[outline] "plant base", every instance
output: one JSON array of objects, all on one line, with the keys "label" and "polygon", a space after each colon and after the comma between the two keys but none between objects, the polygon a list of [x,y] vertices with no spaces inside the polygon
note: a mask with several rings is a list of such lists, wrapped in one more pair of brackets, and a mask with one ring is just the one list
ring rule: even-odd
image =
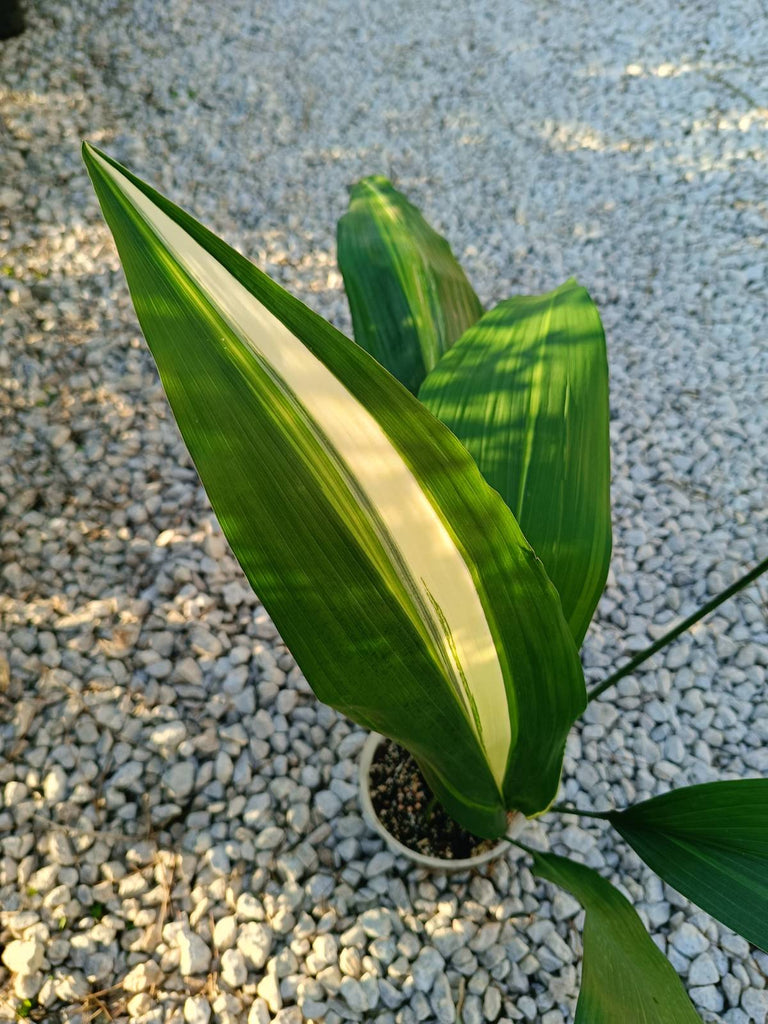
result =
[{"label": "plant base", "polygon": [[[454,822],[434,799],[413,758],[395,743],[377,734],[371,734],[363,748],[360,765],[360,787],[363,815],[368,824],[385,839],[392,852],[406,856],[421,866],[443,871],[458,871],[475,867],[501,856],[509,848],[507,842],[483,839],[472,835]],[[509,839],[518,835],[525,823],[525,817],[516,811],[510,817]]]}]

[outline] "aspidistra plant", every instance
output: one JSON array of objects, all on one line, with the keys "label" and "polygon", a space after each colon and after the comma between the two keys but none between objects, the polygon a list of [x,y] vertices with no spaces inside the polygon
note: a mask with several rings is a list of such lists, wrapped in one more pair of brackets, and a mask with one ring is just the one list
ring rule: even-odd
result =
[{"label": "aspidistra plant", "polygon": [[115,238],[142,329],[152,351],[175,416],[223,530],[244,571],[317,695],[361,724],[392,737],[413,752],[436,795],[456,820],[480,836],[503,835],[509,809],[536,815],[547,808],[557,791],[567,730],[587,702],[577,651],[553,586],[511,512],[455,435],[375,360],[182,211],[103,154],[86,145],[84,156],[105,216]]},{"label": "aspidistra plant", "polygon": [[[440,802],[460,824],[486,838],[503,835],[512,809],[534,816],[549,809],[557,792],[567,731],[588,702],[578,650],[605,584],[611,547],[607,362],[600,318],[587,292],[572,280],[545,296],[513,298],[485,314],[447,243],[385,178],[367,178],[353,189],[349,211],[339,224],[339,256],[358,344],[350,341],[187,214],[104,154],[85,144],[84,158],[119,252],[139,319],[179,427],[232,550],[318,697],[361,724],[390,736],[413,753]],[[698,904],[767,949],[768,794],[763,780],[692,787],[621,812],[591,812],[608,820],[651,866]],[[529,850],[536,873],[573,891],[586,907],[584,980],[576,1018],[578,1024],[696,1021],[695,1009],[627,901],[594,871],[554,855]],[[590,693],[597,696],[696,619],[691,618]],[[724,600],[765,568],[764,563],[716,600]]]}]

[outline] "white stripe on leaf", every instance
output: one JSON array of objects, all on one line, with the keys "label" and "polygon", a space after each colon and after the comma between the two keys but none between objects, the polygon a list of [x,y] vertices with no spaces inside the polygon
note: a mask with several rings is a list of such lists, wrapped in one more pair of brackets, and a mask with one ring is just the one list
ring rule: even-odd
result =
[{"label": "white stripe on leaf", "polygon": [[370,520],[395,567],[409,577],[402,582],[415,597],[425,619],[424,626],[437,645],[437,653],[485,752],[492,773],[501,790],[509,751],[511,735],[504,678],[487,618],[468,566],[447,527],[380,424],[320,360],[209,253],[120,172],[91,149],[93,157],[243,343],[300,402],[321,437],[333,446],[327,456],[341,461],[341,468],[376,514]]}]

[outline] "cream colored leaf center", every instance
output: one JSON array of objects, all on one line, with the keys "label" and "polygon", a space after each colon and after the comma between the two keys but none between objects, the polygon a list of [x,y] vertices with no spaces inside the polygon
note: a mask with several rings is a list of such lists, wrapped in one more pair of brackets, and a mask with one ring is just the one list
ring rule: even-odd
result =
[{"label": "cream colored leaf center", "polygon": [[116,169],[91,150],[92,156],[117,186],[240,339],[283,380],[320,427],[370,503],[400,555],[400,561],[411,577],[407,584],[419,590],[426,613],[433,616],[430,633],[441,638],[443,660],[453,675],[452,681],[471,724],[483,746],[494,778],[501,789],[510,745],[510,728],[504,679],[486,615],[467,564],[444,523],[417,480],[376,419],[318,359],[218,261]]}]

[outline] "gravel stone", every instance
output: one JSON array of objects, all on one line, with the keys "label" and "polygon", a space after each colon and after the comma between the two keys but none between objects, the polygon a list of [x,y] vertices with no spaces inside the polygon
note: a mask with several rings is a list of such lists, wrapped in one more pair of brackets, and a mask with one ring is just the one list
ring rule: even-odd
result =
[{"label": "gravel stone", "polygon": [[67,791],[67,776],[62,766],[56,765],[45,777],[43,785],[43,791],[46,801],[50,804],[56,804],[63,800]]},{"label": "gravel stone", "polygon": [[449,927],[443,927],[436,930],[432,936],[432,941],[435,947],[444,958],[448,958],[466,943],[466,937],[460,932]]},{"label": "gravel stone", "polygon": [[394,855],[386,851],[378,851],[370,860],[367,864],[365,869],[366,877],[370,879],[388,873],[392,868],[395,862]]},{"label": "gravel stone", "polygon": [[727,1024],[754,1024],[754,1020],[741,1010],[737,1008],[730,1009],[724,1014],[723,1019]]},{"label": "gravel stone", "polygon": [[431,990],[436,977],[443,969],[445,965],[444,959],[434,947],[424,946],[419,952],[412,966],[412,974],[413,982],[417,990],[427,993]]},{"label": "gravel stone", "polygon": [[567,920],[577,915],[581,911],[581,906],[578,901],[567,893],[561,890],[557,890],[554,895],[552,903],[552,912],[553,916],[556,921],[562,921]]},{"label": "gravel stone", "polygon": [[331,934],[325,934],[317,937],[314,941],[312,945],[314,960],[317,965],[317,970],[321,970],[326,967],[337,963],[338,957],[338,949],[336,940]]},{"label": "gravel stone", "polygon": [[273,850],[282,844],[285,836],[284,830],[276,826],[271,826],[266,828],[257,836],[255,844],[257,849],[262,850]]},{"label": "gravel stone", "polygon": [[729,953],[740,959],[744,959],[748,956],[750,947],[748,942],[743,937],[730,932],[724,932],[721,936],[720,942],[724,950]]},{"label": "gravel stone", "polygon": [[691,963],[688,974],[688,984],[692,986],[699,986],[716,985],[720,980],[720,975],[718,970],[712,957],[709,953],[705,952],[695,958]]},{"label": "gravel stone", "polygon": [[150,733],[148,739],[150,743],[162,749],[174,750],[187,738],[187,730],[185,725],[182,721],[176,720],[172,720],[161,724],[153,728]]},{"label": "gravel stone", "polygon": [[359,980],[346,976],[341,981],[339,989],[339,993],[346,1003],[350,1010],[357,1013],[365,1013],[369,1008],[369,1003],[364,989]]},{"label": "gravel stone", "polygon": [[142,1018],[152,1010],[152,999],[148,994],[142,992],[131,997],[127,1002],[126,1007],[129,1013],[132,1018]]},{"label": "gravel stone", "polygon": [[250,892],[242,892],[238,898],[236,906],[237,918],[247,921],[261,921],[264,917],[264,908],[261,902]]},{"label": "gravel stone", "polygon": [[282,1006],[282,999],[277,978],[272,974],[266,974],[257,985],[257,993],[264,1001],[269,1009],[273,1014],[278,1012]]},{"label": "gravel stone", "polygon": [[768,1017],[768,990],[762,989],[750,988],[743,993],[741,1001],[741,1005],[744,1011],[756,1022],[765,1021]]},{"label": "gravel stone", "polygon": [[688,922],[683,922],[677,929],[670,934],[670,941],[674,948],[687,957],[695,957],[709,948],[709,941],[695,926]]},{"label": "gravel stone", "polygon": [[342,807],[342,802],[335,793],[329,790],[321,790],[315,794],[314,804],[317,809],[326,820],[332,820],[338,815]]},{"label": "gravel stone", "polygon": [[430,1002],[436,1018],[439,1024],[453,1024],[456,1020],[456,1010],[448,978],[445,973],[440,972],[435,977],[431,995]]},{"label": "gravel stone", "polygon": [[255,969],[259,970],[264,967],[272,949],[273,941],[273,932],[268,926],[254,922],[249,922],[240,929],[237,940],[237,948]]},{"label": "gravel stone", "polygon": [[495,986],[491,985],[486,989],[483,1000],[483,1010],[485,1021],[495,1021],[498,1017],[501,1011],[502,1003],[501,993]]},{"label": "gravel stone", "polygon": [[265,1001],[258,997],[252,1004],[249,1011],[247,1024],[270,1024],[270,1014],[269,1009]]},{"label": "gravel stone", "polygon": [[[360,954],[357,949],[352,947],[342,949],[339,958],[339,967],[342,973],[351,977],[359,978],[362,971],[362,963]],[[387,941],[385,940],[375,940],[378,941]]]},{"label": "gravel stone", "polygon": [[469,994],[466,997],[462,1006],[461,1015],[462,1024],[484,1024],[482,1001],[477,995]]},{"label": "gravel stone", "polygon": [[2,954],[2,961],[8,969],[17,974],[23,975],[32,975],[41,968],[44,960],[44,946],[38,937],[26,940],[15,940],[8,943]]},{"label": "gravel stone", "polygon": [[211,960],[211,951],[202,938],[190,930],[188,926],[180,930],[177,936],[177,943],[180,955],[179,969],[183,977],[205,974],[209,971]]},{"label": "gravel stone", "polygon": [[193,790],[195,782],[195,766],[191,762],[185,761],[172,765],[164,777],[165,785],[172,797],[182,800],[187,798]]},{"label": "gravel stone", "polygon": [[228,949],[221,955],[221,965],[220,972],[222,980],[232,989],[238,989],[245,983],[247,976],[247,966],[242,952],[237,949]]},{"label": "gravel stone", "polygon": [[128,992],[138,993],[158,985],[163,977],[162,968],[153,960],[148,960],[135,966],[125,977],[122,983],[123,988]]},{"label": "gravel stone", "polygon": [[214,926],[213,937],[214,946],[221,951],[231,948],[237,940],[238,929],[236,916],[228,915],[219,919]]},{"label": "gravel stone", "polygon": [[184,1003],[184,1020],[189,1024],[209,1024],[211,1017],[211,1007],[209,1002],[205,997],[201,996],[188,997]]},{"label": "gravel stone", "polygon": [[718,1013],[723,1009],[724,1003],[723,997],[714,985],[708,985],[706,986],[689,988],[689,994],[692,1000],[696,1005],[713,1012]]},{"label": "gravel stone", "polygon": [[373,908],[364,912],[361,916],[360,923],[366,934],[372,939],[388,937],[392,931],[392,920],[390,914],[384,910],[379,908]]}]

